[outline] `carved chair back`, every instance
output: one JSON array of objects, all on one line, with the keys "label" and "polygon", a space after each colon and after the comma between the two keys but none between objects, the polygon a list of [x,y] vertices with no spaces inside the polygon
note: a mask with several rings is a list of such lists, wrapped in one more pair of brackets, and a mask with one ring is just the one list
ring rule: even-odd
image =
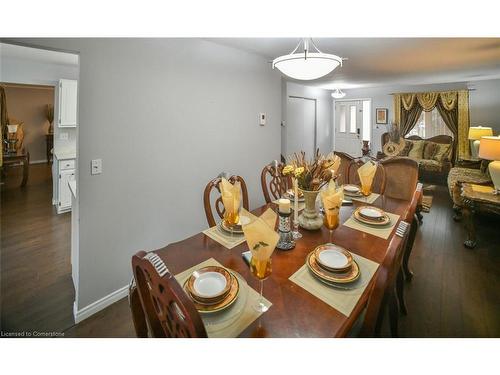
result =
[{"label": "carved chair back", "polygon": [[[221,181],[223,173],[216,178],[210,181],[206,186],[204,192],[204,206],[206,217],[209,227],[212,227],[216,225],[216,220],[214,216],[213,209],[221,220],[224,216],[224,206],[222,200],[221,193],[219,185]],[[243,178],[234,174],[233,176],[229,177],[227,180],[233,184],[237,181],[239,181],[241,185],[242,197],[242,201],[243,207],[247,210],[249,210],[249,203],[247,187]],[[216,190],[216,196],[212,206],[212,192]]]},{"label": "carved chair back", "polygon": [[275,161],[264,167],[261,173],[261,184],[264,197],[266,203],[270,203],[275,200],[281,198],[286,191],[292,187],[291,177],[282,175],[282,171],[285,164]]},{"label": "carved chair back", "polygon": [[[144,337],[144,316],[152,337],[194,338],[199,337],[208,337],[201,318],[193,303],[186,294],[159,256],[152,252],[148,253],[141,251],[132,257],[133,272],[137,290],[144,315],[143,317],[134,316],[134,324],[137,330],[138,326],[143,329],[137,334]],[[137,312],[137,308],[133,308],[132,313]]]}]

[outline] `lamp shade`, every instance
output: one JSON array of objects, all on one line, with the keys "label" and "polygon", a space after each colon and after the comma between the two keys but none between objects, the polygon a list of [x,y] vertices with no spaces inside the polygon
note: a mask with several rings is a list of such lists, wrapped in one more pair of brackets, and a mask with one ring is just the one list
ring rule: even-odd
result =
[{"label": "lamp shade", "polygon": [[476,127],[471,127],[469,128],[468,139],[473,140],[477,140],[484,136],[492,136],[493,132],[491,127],[484,127],[478,126]]},{"label": "lamp shade", "polygon": [[496,137],[488,136],[486,137],[482,137],[480,140],[479,154],[479,158],[489,160],[493,160],[500,161],[500,136]]}]

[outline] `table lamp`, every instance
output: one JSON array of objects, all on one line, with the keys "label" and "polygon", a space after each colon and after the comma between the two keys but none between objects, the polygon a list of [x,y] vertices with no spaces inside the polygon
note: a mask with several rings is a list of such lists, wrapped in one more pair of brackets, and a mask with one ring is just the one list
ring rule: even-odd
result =
[{"label": "table lamp", "polygon": [[471,154],[472,158],[477,159],[478,157],[479,146],[481,137],[486,136],[493,136],[492,128],[490,127],[486,127],[479,126],[475,127],[470,127],[469,129],[468,138],[471,142],[470,149],[471,147]]},{"label": "table lamp", "polygon": [[500,136],[495,137],[491,136],[487,136],[480,139],[479,158],[493,161],[489,163],[489,171],[493,184],[495,188],[494,194],[500,194]]}]

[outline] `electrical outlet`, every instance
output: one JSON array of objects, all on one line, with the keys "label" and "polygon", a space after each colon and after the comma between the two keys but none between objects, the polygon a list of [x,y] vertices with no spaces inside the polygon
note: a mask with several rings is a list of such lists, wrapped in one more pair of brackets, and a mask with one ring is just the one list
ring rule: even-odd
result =
[{"label": "electrical outlet", "polygon": [[95,175],[103,173],[102,172],[102,159],[95,159],[91,161],[91,175]]},{"label": "electrical outlet", "polygon": [[69,134],[66,132],[61,132],[59,137],[61,141],[62,140],[68,140],[69,138]]}]

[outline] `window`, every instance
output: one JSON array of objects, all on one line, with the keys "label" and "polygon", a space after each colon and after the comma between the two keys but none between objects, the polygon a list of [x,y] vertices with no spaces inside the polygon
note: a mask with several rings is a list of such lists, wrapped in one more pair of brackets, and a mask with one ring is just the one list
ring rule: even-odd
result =
[{"label": "window", "polygon": [[351,105],[350,108],[350,133],[355,133],[357,132],[356,119],[356,111],[357,107],[355,105]]},{"label": "window", "polygon": [[340,126],[339,131],[343,133],[347,132],[346,131],[346,107],[347,106],[343,105],[341,106],[340,107]]},{"label": "window", "polygon": [[362,133],[364,142],[365,141],[371,141],[371,101],[369,100],[363,100],[363,131]]},{"label": "window", "polygon": [[436,107],[431,112],[427,112],[423,111],[418,120],[416,124],[413,128],[406,136],[416,135],[422,138],[430,138],[439,135],[448,135],[453,137],[453,133],[449,129],[443,120]]}]

